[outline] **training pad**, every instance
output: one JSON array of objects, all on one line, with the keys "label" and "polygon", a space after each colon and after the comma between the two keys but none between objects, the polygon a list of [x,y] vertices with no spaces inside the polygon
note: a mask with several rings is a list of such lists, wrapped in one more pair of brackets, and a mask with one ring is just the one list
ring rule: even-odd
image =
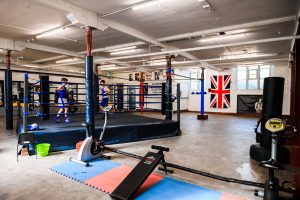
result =
[{"label": "training pad", "polygon": [[[85,181],[84,183],[90,186],[105,192],[108,193],[112,193],[116,188],[125,178],[132,170],[132,168],[128,166],[123,165],[118,167],[117,167],[98,175]],[[159,175],[152,173],[143,184],[137,192],[137,194],[139,194],[146,190],[158,182],[163,179],[163,177]]]},{"label": "training pad", "polygon": [[80,182],[83,182],[99,174],[107,171],[119,166],[120,164],[106,160],[102,159],[98,159],[90,162],[89,163],[90,166],[87,167],[74,162],[69,161],[69,162],[54,166],[55,167],[49,168],[53,171],[62,175]]},{"label": "training pad", "polygon": [[224,194],[220,192],[199,186],[184,182],[169,178],[166,177],[160,181],[152,187],[146,191],[136,198],[136,200],[172,200],[215,200],[245,200],[245,199],[237,197],[233,195]]}]

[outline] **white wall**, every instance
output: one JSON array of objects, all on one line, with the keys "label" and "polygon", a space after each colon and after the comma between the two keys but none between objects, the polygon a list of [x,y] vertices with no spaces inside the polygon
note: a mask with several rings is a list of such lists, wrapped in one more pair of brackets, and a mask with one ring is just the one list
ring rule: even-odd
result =
[{"label": "white wall", "polygon": [[[207,77],[208,77],[212,76],[210,75],[232,75],[231,92],[231,107],[227,109],[224,109],[210,108],[210,95],[208,92],[205,96],[205,111],[208,112],[212,112],[233,113],[237,113],[237,95],[261,95],[263,94],[263,90],[237,90],[236,85],[237,77],[236,68],[232,68],[223,72],[218,72],[208,69],[207,72]],[[284,97],[283,106],[283,114],[289,115],[290,111],[290,99],[291,79],[290,81],[291,72],[290,67],[287,65],[275,65],[273,69],[272,75],[275,76],[280,77],[284,77],[285,79]],[[199,111],[200,109],[200,95],[194,95],[190,94],[189,96],[188,109],[190,111]],[[207,86],[210,86],[210,80],[207,78],[206,83]],[[206,91],[207,93],[207,88]]]}]

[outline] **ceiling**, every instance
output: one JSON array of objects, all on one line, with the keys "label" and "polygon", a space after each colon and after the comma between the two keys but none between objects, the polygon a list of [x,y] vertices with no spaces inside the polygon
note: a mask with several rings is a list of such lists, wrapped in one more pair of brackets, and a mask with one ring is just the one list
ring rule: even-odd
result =
[{"label": "ceiling", "polygon": [[[130,34],[125,28],[129,27],[150,38],[157,40],[166,37],[236,25],[293,16],[293,20],[286,20],[280,23],[269,23],[265,25],[258,26],[254,24],[250,27],[226,31],[226,34],[241,34],[241,37],[217,41],[200,41],[205,37],[217,37],[219,33],[215,32],[207,35],[198,35],[192,38],[186,37],[174,40],[161,41],[172,49],[179,49],[195,47],[204,47],[219,44],[223,44],[287,36],[293,35],[296,24],[295,20],[298,12],[296,0],[222,0],[206,0],[210,5],[210,12],[202,7],[202,3],[197,0],[161,0],[153,4],[140,9],[129,9],[135,4],[143,2],[143,0],[64,0],[67,2],[84,9],[96,13],[100,16],[106,15],[104,19],[112,20],[125,27],[123,30],[108,27],[105,31],[93,30],[93,49],[99,49],[131,43],[141,42],[135,51],[128,55],[157,52],[161,52],[164,47],[152,44],[148,41]],[[37,39],[36,35],[52,29],[71,24],[66,15],[66,10],[55,8],[35,0],[0,0],[0,38],[8,39],[42,46],[44,48],[34,49],[30,47],[18,52],[12,51],[12,59],[23,57],[20,62],[29,63],[44,59],[65,55],[64,51],[73,52],[79,56],[85,54],[78,54],[85,51],[85,31],[81,24],[73,25],[58,33]],[[266,59],[272,64],[284,61],[287,65],[291,46],[291,40],[245,45],[239,45],[231,47],[223,47],[206,50],[188,52],[190,56],[178,55],[176,61],[191,60],[191,56],[200,60],[216,60],[207,62],[213,64],[218,69],[223,67],[221,63],[228,63],[228,60],[218,60],[221,56],[241,54],[271,54],[273,55],[258,59]],[[126,63],[127,67],[132,65],[136,68],[145,64],[145,60],[162,59],[164,55],[157,56],[117,60]],[[68,63],[56,67],[67,70],[73,68],[80,72],[85,67],[80,63],[74,64]],[[112,58],[129,54],[111,55],[107,52],[101,50],[93,55],[98,58]],[[38,63],[41,67],[50,66],[55,69],[56,61],[63,58],[59,58]],[[47,47],[53,47],[63,51],[48,51]],[[0,59],[5,58],[5,51],[0,51]],[[235,61],[241,62],[255,59],[236,59]],[[115,61],[107,61],[114,64]]]}]

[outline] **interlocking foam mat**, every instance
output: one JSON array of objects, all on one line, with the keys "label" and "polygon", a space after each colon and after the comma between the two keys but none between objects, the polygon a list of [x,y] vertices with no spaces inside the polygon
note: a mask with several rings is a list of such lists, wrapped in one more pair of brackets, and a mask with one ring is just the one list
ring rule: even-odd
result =
[{"label": "interlocking foam mat", "polygon": [[79,182],[83,182],[90,178],[94,177],[97,175],[112,169],[113,168],[120,166],[120,164],[106,160],[102,159],[98,159],[100,160],[96,160],[89,162],[90,166],[86,167],[77,163],[73,162],[68,162],[58,165],[55,166],[51,168],[50,169],[55,172],[62,175],[75,180]]},{"label": "interlocking foam mat", "polygon": [[[128,166],[123,165],[121,166],[120,166],[105,172],[87,180],[84,183],[90,186],[98,189],[108,193],[112,193],[121,182],[125,179],[127,175],[131,172],[132,168]],[[139,194],[146,190],[155,184],[162,179],[163,179],[163,177],[159,175],[152,173],[140,188],[137,193],[138,194]]]},{"label": "interlocking foam mat", "polygon": [[213,190],[181,181],[166,177],[163,179],[136,198],[136,200],[153,200],[151,199],[160,200],[214,200],[244,200],[246,199],[231,195],[225,194],[218,191]]},{"label": "interlocking foam mat", "polygon": [[[154,173],[149,176],[149,177],[136,194],[136,200],[181,200],[245,200],[247,199],[236,196],[209,189],[196,185],[166,177],[161,176]],[[74,162],[68,162],[52,167],[51,170],[57,173],[80,182],[107,193],[111,193],[130,172],[133,168],[106,160],[96,160],[91,162],[89,167],[86,167]]]}]

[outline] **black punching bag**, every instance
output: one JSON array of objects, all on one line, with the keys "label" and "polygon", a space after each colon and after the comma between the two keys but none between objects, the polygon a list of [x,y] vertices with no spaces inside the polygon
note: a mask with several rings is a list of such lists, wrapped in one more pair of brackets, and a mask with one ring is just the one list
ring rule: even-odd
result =
[{"label": "black punching bag", "polygon": [[263,117],[261,125],[261,129],[262,133],[268,133],[268,132],[265,128],[265,122],[271,118],[282,118],[283,97],[284,93],[284,83],[285,79],[281,77],[268,77],[264,79],[263,98],[263,104],[262,113]]},{"label": "black punching bag", "polygon": [[[284,83],[285,79],[280,77],[269,77],[264,79],[263,100],[263,105],[261,123],[261,134],[256,134],[256,140],[259,144],[252,145],[250,148],[250,157],[258,161],[262,161],[269,160],[271,156],[271,133],[265,129],[265,123],[271,118],[282,118],[283,97],[284,93]],[[279,138],[278,143],[278,150],[277,161],[282,164],[288,164],[290,156],[289,154],[289,150],[283,146],[285,138]]]}]

